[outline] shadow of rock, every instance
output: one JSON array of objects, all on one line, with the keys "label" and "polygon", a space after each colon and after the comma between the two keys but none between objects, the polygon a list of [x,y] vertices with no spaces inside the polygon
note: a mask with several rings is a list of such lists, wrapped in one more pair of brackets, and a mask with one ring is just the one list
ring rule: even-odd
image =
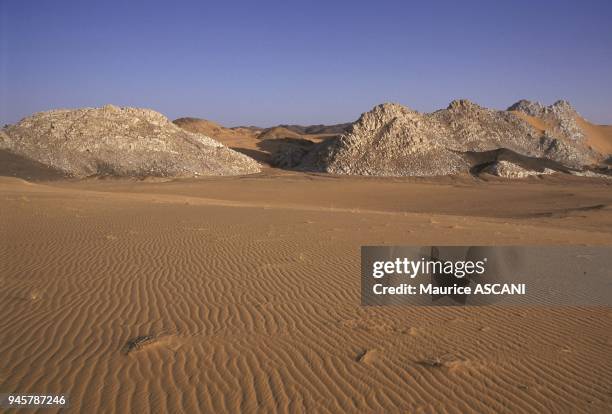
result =
[{"label": "shadow of rock", "polygon": [[6,176],[15,177],[27,180],[36,181],[56,180],[69,177],[65,173],[41,163],[10,152],[5,150],[0,150],[0,176]]},{"label": "shadow of rock", "polygon": [[270,154],[264,151],[255,150],[241,147],[231,147],[232,150],[239,152],[252,158],[261,163],[266,164],[270,164]]},{"label": "shadow of rock", "polygon": [[293,169],[300,163],[302,159],[316,144],[315,142],[302,138],[279,138],[275,139],[264,139],[256,145],[265,151],[270,154],[269,161],[272,166],[283,169]]},{"label": "shadow of rock", "polygon": [[493,163],[500,161],[507,161],[526,169],[539,172],[543,172],[547,169],[559,172],[570,173],[575,170],[555,161],[549,159],[526,156],[505,148],[494,149],[496,150],[478,152],[470,151],[464,153],[465,157],[471,162],[472,166],[469,171],[472,175],[477,176]]}]

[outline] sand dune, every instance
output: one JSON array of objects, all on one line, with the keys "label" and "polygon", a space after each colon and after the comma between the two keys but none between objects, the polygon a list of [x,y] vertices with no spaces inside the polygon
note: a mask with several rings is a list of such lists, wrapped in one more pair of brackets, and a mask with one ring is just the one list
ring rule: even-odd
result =
[{"label": "sand dune", "polygon": [[234,150],[249,156],[261,163],[265,164],[269,164],[270,158],[270,153],[268,150],[261,148],[261,143],[258,139],[260,130],[253,128],[237,127],[239,128],[226,128],[214,122],[203,119],[195,118],[180,118],[172,122],[186,130],[195,133],[201,133],[211,137]]},{"label": "sand dune", "polygon": [[284,127],[275,127],[263,130],[258,136],[259,139],[268,139],[289,138],[301,138],[302,135],[298,133]]},{"label": "sand dune", "polygon": [[305,175],[269,171],[256,176],[156,182],[129,180],[97,180],[32,183],[14,178],[0,178],[0,232],[9,243],[0,243],[0,310],[0,389],[24,392],[70,393],[70,412],[492,412],[609,412],[612,404],[609,385],[612,381],[612,312],[605,308],[428,308],[406,307],[363,308],[359,304],[359,246],[366,244],[611,244],[612,198],[609,181],[555,176],[510,182],[459,177],[439,179],[391,179]]},{"label": "sand dune", "polygon": [[579,117],[577,121],[579,125],[585,132],[588,144],[600,153],[604,153],[612,156],[612,125],[595,125]]},{"label": "sand dune", "polygon": [[352,125],[352,123],[340,123],[342,124],[326,125],[321,124],[302,126],[304,125],[292,125],[282,124],[278,126],[288,129],[301,135],[339,135],[347,131]]},{"label": "sand dune", "polygon": [[535,128],[537,132],[541,134],[545,132],[545,130],[551,128],[551,125],[546,122],[542,119],[534,116],[532,116],[520,111],[512,110],[511,113],[526,121],[530,125]]},{"label": "sand dune", "polygon": [[242,127],[231,128],[227,128],[219,124],[209,120],[197,118],[186,117],[174,120],[173,123],[190,132],[199,133],[211,137],[224,143],[228,140],[239,138],[252,138],[256,136],[258,132],[258,129]]}]

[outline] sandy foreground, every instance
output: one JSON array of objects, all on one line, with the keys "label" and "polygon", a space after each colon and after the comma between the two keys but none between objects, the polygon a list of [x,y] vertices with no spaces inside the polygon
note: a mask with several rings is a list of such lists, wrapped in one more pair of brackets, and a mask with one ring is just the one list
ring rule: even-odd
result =
[{"label": "sandy foreground", "polygon": [[612,308],[507,307],[360,307],[360,245],[575,244],[612,244],[612,180],[564,177],[532,178],[518,181],[478,180],[469,177],[432,179],[356,178],[268,171],[252,176],[169,181],[95,180],[28,183],[20,179],[0,177],[0,392],[70,394],[70,412],[450,412],[573,412],[596,413],[612,412]]}]

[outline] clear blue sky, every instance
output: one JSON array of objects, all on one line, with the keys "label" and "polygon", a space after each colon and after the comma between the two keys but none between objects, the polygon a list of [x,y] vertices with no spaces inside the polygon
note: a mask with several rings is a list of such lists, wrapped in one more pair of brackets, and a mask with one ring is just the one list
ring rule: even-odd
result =
[{"label": "clear blue sky", "polygon": [[36,111],[62,107],[100,106],[107,103],[153,108],[171,117],[192,116],[207,118],[231,126],[242,124],[266,126],[281,123],[330,123],[354,120],[374,105],[388,101],[399,102],[422,112],[445,107],[451,99],[465,97],[487,107],[504,108],[522,97],[549,103],[561,98],[568,99],[583,115],[595,122],[612,124],[612,1],[405,1],[253,1],[238,2],[202,1],[120,1],[0,0],[0,123],[12,123]]}]

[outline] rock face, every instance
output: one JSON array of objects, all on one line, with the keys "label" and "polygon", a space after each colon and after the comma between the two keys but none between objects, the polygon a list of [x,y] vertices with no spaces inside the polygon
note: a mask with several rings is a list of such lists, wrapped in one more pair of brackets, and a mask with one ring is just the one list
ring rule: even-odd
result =
[{"label": "rock face", "polygon": [[165,116],[152,110],[131,108],[122,108],[109,105],[96,109],[56,110],[34,114],[14,125],[4,127],[0,136],[0,149],[4,150],[42,164],[71,176],[82,177],[97,175],[130,176],[157,176],[168,177],[210,175],[239,175],[259,172],[259,165],[249,157],[231,150],[204,135],[188,132],[171,123]]},{"label": "rock face", "polygon": [[552,125],[552,129],[549,133],[552,135],[559,135],[564,136],[576,141],[579,141],[584,138],[584,133],[579,126],[577,122],[579,115],[575,109],[566,100],[560,100],[549,106],[544,106],[538,102],[533,102],[526,100],[521,100],[508,108],[508,111],[514,111],[521,112],[532,117],[538,118],[546,122],[547,124]]},{"label": "rock face", "polygon": [[455,100],[445,109],[424,115],[398,104],[382,104],[363,114],[350,130],[335,140],[330,140],[317,145],[295,166],[299,169],[321,171],[338,174],[391,176],[426,176],[455,174],[469,171],[475,167],[473,160],[467,153],[485,152],[503,148],[528,157],[553,160],[571,168],[576,168],[592,163],[596,156],[570,126],[569,115],[573,109],[564,101],[546,108],[526,103],[519,104],[512,111],[543,111],[546,115],[558,119],[559,130],[541,132],[512,112],[486,109],[466,100]]},{"label": "rock face", "polygon": [[523,167],[508,161],[498,161],[491,164],[482,170],[482,172],[501,177],[506,178],[524,178],[529,176],[547,174],[551,174],[555,172],[554,170],[546,168],[542,171],[537,171],[529,169]]},{"label": "rock face", "polygon": [[291,168],[299,163],[314,145],[317,145],[314,142],[303,139],[294,139],[287,138],[281,139],[274,140],[278,143],[272,152],[270,159],[270,164],[275,167],[284,168]]}]

